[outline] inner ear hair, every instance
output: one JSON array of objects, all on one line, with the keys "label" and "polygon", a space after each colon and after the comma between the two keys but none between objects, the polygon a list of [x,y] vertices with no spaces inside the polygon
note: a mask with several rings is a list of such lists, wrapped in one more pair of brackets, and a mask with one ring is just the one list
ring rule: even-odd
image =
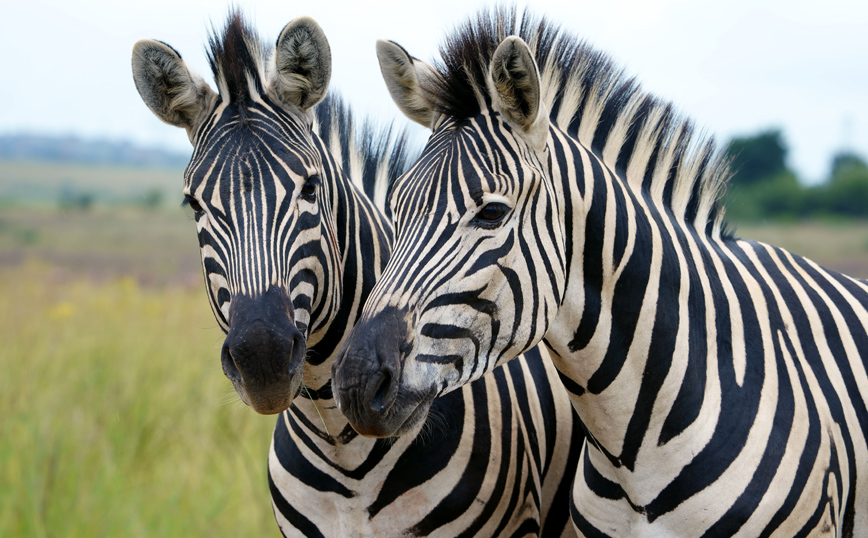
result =
[{"label": "inner ear hair", "polygon": [[179,53],[170,46],[160,41],[152,40],[140,40],[133,46],[132,61],[132,68],[135,85],[144,102],[159,119],[171,125],[187,129],[189,134],[195,127],[198,119],[214,92],[198,75],[186,66]]},{"label": "inner ear hair", "polygon": [[529,48],[523,40],[516,36],[509,36],[497,48],[491,60],[490,73],[493,92],[498,97],[500,111],[513,123],[526,130],[533,125],[540,111],[540,80],[537,66]]},{"label": "inner ear hair", "polygon": [[328,41],[319,25],[311,17],[302,17],[292,21],[285,26],[279,37],[275,48],[271,88],[281,101],[298,107],[305,112],[324,98],[327,92],[331,74],[331,55]]}]

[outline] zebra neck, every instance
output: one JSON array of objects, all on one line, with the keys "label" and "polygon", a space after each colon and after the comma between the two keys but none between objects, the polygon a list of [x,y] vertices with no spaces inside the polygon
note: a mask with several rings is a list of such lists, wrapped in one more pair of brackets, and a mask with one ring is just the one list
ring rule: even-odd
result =
[{"label": "zebra neck", "polygon": [[335,405],[334,400],[311,400],[297,397],[290,409],[281,414],[279,420],[282,424],[275,430],[275,435],[289,435],[291,442],[275,437],[275,442],[282,447],[297,447],[306,453],[327,464],[347,476],[377,467],[379,462],[391,452],[398,456],[415,441],[416,435],[411,434],[395,439],[379,439],[362,437],[355,432]]},{"label": "zebra neck", "polygon": [[[709,337],[709,328],[714,326],[714,308],[701,281],[710,252],[708,238],[686,227],[604,166],[595,155],[575,146],[569,158],[576,164],[577,174],[566,174],[561,182],[564,220],[575,233],[566,238],[571,255],[563,303],[544,340],[556,354],[555,362],[570,392],[576,409],[601,455],[620,473],[655,473],[655,461],[682,461],[678,458],[654,458],[667,450],[690,448],[707,442],[713,417],[707,423],[702,420],[717,413],[702,396],[716,370],[708,359],[715,344]],[[577,185],[574,177],[584,178],[583,185]]]},{"label": "zebra neck", "polygon": [[340,288],[342,292],[334,319],[323,336],[308,352],[305,374],[305,384],[315,389],[323,388],[331,380],[331,366],[342,344],[360,317],[363,305],[383,269],[391,251],[392,235],[391,226],[383,213],[341,173],[342,180],[332,189],[334,193],[333,208],[340,252],[341,278]]}]

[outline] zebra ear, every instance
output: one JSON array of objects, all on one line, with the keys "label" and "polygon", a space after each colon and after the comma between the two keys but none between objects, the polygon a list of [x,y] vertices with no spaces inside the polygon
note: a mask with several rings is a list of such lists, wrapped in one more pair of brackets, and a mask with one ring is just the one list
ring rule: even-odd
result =
[{"label": "zebra ear", "polygon": [[376,44],[377,55],[384,80],[391,96],[398,107],[408,118],[428,128],[433,128],[434,107],[430,99],[426,98],[426,77],[434,73],[433,67],[411,56],[403,47],[392,41],[378,40]]},{"label": "zebra ear", "polygon": [[547,112],[541,100],[540,78],[537,65],[527,44],[518,36],[509,36],[495,50],[490,66],[490,91],[495,109],[504,114],[509,121],[517,126],[527,135],[534,146],[540,149],[544,147],[548,134],[549,121]]},{"label": "zebra ear", "polygon": [[144,102],[159,119],[171,125],[186,128],[192,141],[192,133],[197,125],[201,114],[216,94],[197,74],[187,67],[180,55],[171,47],[163,42],[152,40],[140,40],[134,45],[132,55],[132,69],[135,85]]},{"label": "zebra ear", "polygon": [[279,99],[288,104],[294,105],[305,111],[322,100],[326,96],[331,74],[331,55],[328,40],[319,25],[311,17],[300,17],[287,24],[278,38],[274,55],[274,75],[271,86]]}]

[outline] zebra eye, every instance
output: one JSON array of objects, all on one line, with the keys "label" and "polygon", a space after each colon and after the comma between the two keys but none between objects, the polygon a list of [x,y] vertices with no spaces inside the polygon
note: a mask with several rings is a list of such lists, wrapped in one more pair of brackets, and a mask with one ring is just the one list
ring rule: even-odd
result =
[{"label": "zebra eye", "polygon": [[320,179],[316,176],[311,176],[305,183],[302,187],[300,194],[301,197],[306,200],[311,202],[315,201],[316,197],[316,189]]},{"label": "zebra eye", "polygon": [[194,212],[196,218],[200,217],[204,212],[204,211],[201,205],[195,198],[190,195],[185,195],[184,201],[182,202],[182,206],[188,206],[192,208]]},{"label": "zebra eye", "polygon": [[499,203],[490,203],[482,207],[475,219],[478,224],[485,227],[489,227],[495,225],[502,220],[507,213],[509,209],[505,204]]}]

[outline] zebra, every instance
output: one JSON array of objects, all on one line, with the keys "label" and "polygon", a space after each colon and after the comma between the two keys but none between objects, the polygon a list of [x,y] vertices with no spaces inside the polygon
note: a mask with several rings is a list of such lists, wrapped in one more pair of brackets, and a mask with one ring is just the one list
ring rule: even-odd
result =
[{"label": "zebra", "polygon": [[[725,154],[670,104],[649,94],[607,56],[543,17],[502,7],[477,13],[446,37],[435,65],[420,61],[394,42],[378,41],[377,53],[388,90],[405,116],[433,130],[421,157],[391,187],[389,199],[397,235],[391,257],[333,368],[333,389],[350,422],[389,432],[407,416],[422,416],[429,401],[419,395],[448,393],[541,342],[548,348],[587,434],[572,492],[571,519],[581,536],[862,536],[868,530],[868,375],[868,285],[774,246],[737,238],[725,221],[721,197],[731,169]],[[353,386],[379,383],[390,397],[375,410]],[[401,378],[383,377],[373,365],[397,363]],[[371,379],[353,377],[368,369]]]},{"label": "zebra", "polygon": [[140,40],[133,48],[133,74],[140,96],[161,121],[186,129],[195,150],[184,174],[184,202],[194,210],[207,295],[218,324],[227,335],[221,353],[221,365],[242,401],[261,414],[279,413],[268,455],[268,478],[274,514],[284,536],[574,536],[569,515],[570,486],[584,437],[545,349],[533,350],[518,362],[431,404],[431,420],[406,427],[397,438],[381,439],[359,435],[336,407],[331,390],[331,365],[389,256],[393,238],[390,220],[371,200],[403,169],[409,154],[404,136],[364,123],[358,127],[348,106],[339,98],[326,95],[330,74],[330,46],[320,26],[308,17],[297,18],[284,27],[273,50],[266,53],[257,34],[237,10],[232,12],[223,31],[211,35],[208,57],[219,92],[215,91],[189,68],[174,49],[160,41]]}]

